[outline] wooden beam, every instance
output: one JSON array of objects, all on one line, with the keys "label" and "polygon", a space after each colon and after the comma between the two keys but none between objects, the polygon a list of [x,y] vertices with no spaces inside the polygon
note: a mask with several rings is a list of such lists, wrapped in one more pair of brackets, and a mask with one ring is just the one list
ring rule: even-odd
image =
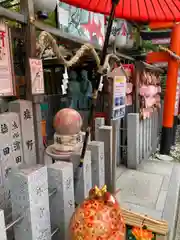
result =
[{"label": "wooden beam", "polygon": [[0,17],[3,17],[13,21],[16,21],[20,23],[27,23],[27,18],[22,14],[15,12],[12,11],[2,7],[0,7]]},{"label": "wooden beam", "polygon": [[165,29],[169,29],[173,27],[175,23],[173,22],[153,22],[149,24],[149,26],[152,30]]},{"label": "wooden beam", "polygon": [[146,69],[151,70],[155,72],[163,73],[164,72],[163,69],[160,68],[156,66],[149,64],[145,62],[141,62]]},{"label": "wooden beam", "polygon": [[[76,37],[72,35],[61,31],[60,29],[54,28],[37,20],[36,19],[33,23],[34,26],[39,29],[43,31],[49,32],[51,34],[60,38],[61,44],[73,46],[73,48],[79,47],[79,46],[89,42],[80,38]],[[117,50],[116,55],[119,57],[133,61],[135,60],[131,57],[121,53],[120,54]],[[99,51],[103,50],[102,49],[99,45],[95,44],[92,44],[95,49]],[[108,53],[112,53],[114,51],[109,49],[108,52]]]}]

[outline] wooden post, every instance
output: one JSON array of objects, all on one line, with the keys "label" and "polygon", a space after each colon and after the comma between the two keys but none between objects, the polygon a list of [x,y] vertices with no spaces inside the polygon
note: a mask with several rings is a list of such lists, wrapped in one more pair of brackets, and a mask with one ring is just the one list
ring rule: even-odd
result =
[{"label": "wooden post", "polygon": [[36,162],[41,163],[43,162],[43,150],[44,152],[43,146],[43,142],[41,138],[40,139],[41,133],[40,135],[41,129],[41,122],[38,122],[37,119],[36,105],[37,104],[33,103],[33,99],[31,81],[30,67],[29,62],[29,58],[35,58],[36,56],[36,30],[35,26],[31,23],[34,19],[35,21],[34,5],[33,0],[20,0],[21,13],[25,15],[27,18],[27,23],[24,27],[25,33],[25,41],[26,61],[26,70],[25,74],[26,86],[26,99],[32,101],[33,105],[34,125],[35,139],[36,153],[37,159],[36,157]]},{"label": "wooden post", "polygon": [[[174,58],[170,58],[168,64],[168,72],[166,84],[166,90],[164,102],[163,126],[162,131],[162,135],[160,153],[163,154],[167,154],[167,156],[170,152],[171,145],[172,141],[172,137],[174,118],[174,112],[176,96],[176,91],[178,72],[179,62]],[[180,24],[175,24],[172,30],[171,41],[171,45],[170,47],[171,51],[178,55],[180,55],[180,47],[179,43],[180,35]]]},{"label": "wooden post", "polygon": [[32,101],[33,95],[32,97],[31,84],[31,79],[29,62],[29,58],[32,57],[32,58],[36,56],[36,31],[35,26],[34,26],[29,22],[31,21],[34,19],[35,19],[34,9],[34,5],[33,0],[20,0],[21,13],[25,15],[27,18],[27,23],[28,24],[24,25],[25,33],[25,38],[26,62],[26,71],[25,75],[26,83],[26,93],[27,99]]},{"label": "wooden post", "polygon": [[140,104],[139,101],[139,89],[140,73],[142,68],[141,68],[139,63],[136,64],[134,79],[133,77],[133,83],[135,87],[135,91],[134,96],[135,104],[134,108],[135,106],[135,113],[139,113]]}]

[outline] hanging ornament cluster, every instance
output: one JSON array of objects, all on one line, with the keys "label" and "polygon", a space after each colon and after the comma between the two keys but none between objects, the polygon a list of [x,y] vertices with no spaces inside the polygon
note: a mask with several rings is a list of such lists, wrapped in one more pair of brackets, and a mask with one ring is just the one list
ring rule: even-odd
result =
[{"label": "hanging ornament cluster", "polygon": [[134,65],[132,64],[123,64],[123,67],[126,73],[127,78],[126,89],[126,106],[131,106],[133,103],[133,97],[132,99],[133,93],[133,77]]},{"label": "hanging ornament cluster", "polygon": [[61,87],[62,89],[62,93],[63,95],[67,94],[68,84],[68,74],[67,67],[65,67],[65,71],[63,75],[62,83]]},{"label": "hanging ornament cluster", "polygon": [[161,108],[161,100],[160,96],[161,92],[160,79],[159,73],[157,73],[149,72],[145,70],[141,73],[139,81],[139,85],[140,105],[140,114],[142,119],[150,118],[150,117],[154,111]]}]

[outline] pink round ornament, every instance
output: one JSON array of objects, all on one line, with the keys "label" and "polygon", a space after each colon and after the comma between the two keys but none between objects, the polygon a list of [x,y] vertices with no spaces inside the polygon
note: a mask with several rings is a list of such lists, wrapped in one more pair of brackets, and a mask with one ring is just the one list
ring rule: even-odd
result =
[{"label": "pink round ornament", "polygon": [[65,108],[57,112],[54,118],[54,122],[53,125],[55,130],[57,134],[64,135],[74,135],[80,132],[81,130],[82,124],[82,120],[81,116],[76,110],[69,108]]}]

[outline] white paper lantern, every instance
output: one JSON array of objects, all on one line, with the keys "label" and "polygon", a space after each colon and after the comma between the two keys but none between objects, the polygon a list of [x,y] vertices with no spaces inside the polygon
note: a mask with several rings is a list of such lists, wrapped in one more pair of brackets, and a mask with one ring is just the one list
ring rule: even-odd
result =
[{"label": "white paper lantern", "polygon": [[134,40],[132,38],[128,38],[126,47],[127,49],[132,48],[134,44]]},{"label": "white paper lantern", "polygon": [[120,19],[116,19],[113,23],[113,24],[112,28],[109,42],[110,44],[114,44],[114,41],[116,46],[118,48],[124,48],[127,43],[127,34],[126,23],[125,21]]},{"label": "white paper lantern", "polygon": [[125,21],[123,20],[122,20],[118,22],[118,26],[120,30],[117,34],[116,37],[116,41],[115,39],[116,43],[116,47],[118,48],[122,48],[126,46],[127,42],[127,26]]},{"label": "white paper lantern", "polygon": [[116,36],[118,32],[117,20],[116,22],[114,19],[113,23],[110,36],[109,43],[109,44],[113,44],[115,42]]},{"label": "white paper lantern", "polygon": [[40,12],[45,15],[44,16],[44,17],[49,13],[54,11],[56,7],[57,3],[57,1],[55,0],[34,0],[34,8],[36,13]]}]

